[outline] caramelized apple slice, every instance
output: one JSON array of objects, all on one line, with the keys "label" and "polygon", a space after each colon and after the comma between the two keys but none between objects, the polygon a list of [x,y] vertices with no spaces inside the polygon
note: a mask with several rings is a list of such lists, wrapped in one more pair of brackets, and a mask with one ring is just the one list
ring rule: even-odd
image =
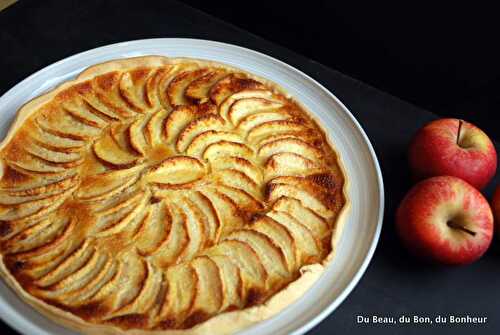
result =
[{"label": "caramelized apple slice", "polygon": [[253,128],[249,131],[247,136],[247,140],[254,143],[260,141],[266,137],[276,135],[281,133],[296,132],[305,131],[307,128],[303,124],[296,122],[288,120],[281,120],[277,121],[273,121],[265,122]]},{"label": "caramelized apple slice", "polygon": [[205,173],[205,167],[200,161],[194,158],[186,156],[175,156],[165,160],[154,168],[149,171],[145,178],[149,182],[167,185],[182,185],[200,179]]},{"label": "caramelized apple slice", "polygon": [[103,128],[107,126],[109,118],[105,116],[98,116],[102,113],[97,112],[90,106],[82,100],[78,99],[67,100],[63,105],[63,109],[72,117],[77,121],[82,123],[88,126],[98,128]]},{"label": "caramelized apple slice", "polygon": [[184,152],[188,146],[197,135],[206,131],[211,130],[223,130],[225,127],[225,122],[220,116],[216,115],[207,115],[199,118],[189,123],[182,131],[179,135],[176,142],[176,147],[179,152]]},{"label": "caramelized apple slice", "polygon": [[181,106],[174,109],[168,116],[165,122],[165,131],[167,143],[171,143],[177,140],[178,137],[182,130],[192,121],[200,115],[196,106]]},{"label": "caramelized apple slice", "polygon": [[255,165],[249,161],[245,159],[240,157],[228,156],[222,156],[224,157],[219,157],[211,161],[211,167],[213,171],[228,169],[232,169],[237,170],[243,173],[255,183],[260,184],[263,179],[262,174],[259,168]]},{"label": "caramelized apple slice", "polygon": [[130,140],[130,144],[135,151],[140,155],[145,156],[149,146],[144,135],[145,127],[149,120],[146,116],[138,119],[132,123],[128,129],[128,135]]},{"label": "caramelized apple slice", "polygon": [[288,153],[293,153],[297,155],[301,156],[314,162],[322,160],[322,152],[318,149],[298,139],[280,139],[266,144],[260,147],[257,153],[262,159],[266,160],[274,154],[287,152]]},{"label": "caramelized apple slice", "polygon": [[290,273],[288,272],[285,257],[281,249],[267,236],[257,231],[249,229],[241,229],[230,234],[224,239],[233,240],[237,240],[248,244],[257,254],[268,274],[269,286],[272,287],[279,282],[290,277]]},{"label": "caramelized apple slice", "polygon": [[271,91],[263,89],[246,89],[228,96],[219,106],[219,113],[224,119],[228,120],[228,113],[230,108],[234,102],[241,99],[252,98],[262,98],[268,100],[276,100],[272,98],[274,95]]},{"label": "caramelized apple slice", "polygon": [[229,96],[240,91],[248,89],[266,89],[266,87],[261,83],[253,79],[247,77],[246,75],[238,73],[232,73],[224,77],[211,87],[210,92],[209,91],[210,99],[217,105],[219,105]]},{"label": "caramelized apple slice", "polygon": [[145,85],[149,77],[153,71],[152,69],[144,68],[138,68],[140,69],[135,69],[129,72],[126,72],[121,76],[119,84],[119,91],[122,97],[133,109],[137,111],[144,112],[150,107],[148,101],[145,101],[146,94],[145,89]]},{"label": "caramelized apple slice", "polygon": [[193,203],[197,205],[197,206],[204,215],[206,219],[207,226],[207,242],[215,243],[218,241],[218,237],[220,233],[220,223],[215,209],[211,201],[204,195],[201,192],[197,191],[196,192],[190,193],[189,196]]},{"label": "caramelized apple slice", "polygon": [[181,210],[185,213],[188,238],[189,242],[187,246],[177,258],[177,264],[191,259],[201,250],[202,250],[205,244],[207,235],[207,227],[208,223],[206,218],[198,207],[188,199],[183,199],[180,205]]},{"label": "caramelized apple slice", "polygon": [[209,130],[196,135],[186,149],[186,154],[193,157],[201,158],[204,151],[209,145],[220,141],[224,141],[231,142],[240,143],[243,141],[240,136],[232,132]]},{"label": "caramelized apple slice", "polygon": [[212,86],[222,78],[228,74],[224,69],[215,69],[217,70],[212,70],[191,82],[186,88],[185,92],[185,96],[195,102],[200,103],[205,102],[208,98],[209,92]]},{"label": "caramelized apple slice", "polygon": [[164,142],[165,140],[163,132],[166,117],[167,117],[169,113],[166,109],[161,109],[154,113],[151,117],[146,125],[145,131],[147,140],[150,145],[154,147]]},{"label": "caramelized apple slice", "polygon": [[297,251],[296,249],[297,247],[293,238],[288,229],[284,227],[268,217],[264,216],[259,218],[253,223],[251,227],[255,230],[265,235],[273,241],[281,250],[285,258],[287,264],[287,268],[288,272],[292,273],[297,270],[298,266],[298,260],[296,259]]},{"label": "caramelized apple slice", "polygon": [[150,255],[157,251],[159,247],[167,241],[172,225],[172,219],[169,207],[164,205],[161,201],[160,203],[154,204],[149,207],[148,212],[144,218],[137,232],[135,233],[134,238],[139,253],[144,256]]},{"label": "caramelized apple slice", "polygon": [[94,143],[93,148],[94,153],[98,159],[111,167],[116,168],[127,168],[132,166],[136,164],[139,160],[137,156],[125,151],[120,148],[115,140],[108,134],[107,134]]},{"label": "caramelized apple slice", "polygon": [[219,311],[222,305],[223,297],[222,279],[217,264],[207,256],[202,256],[194,259],[191,264],[196,273],[198,278],[196,290],[196,295],[192,306],[188,316],[184,323],[184,326],[190,327],[199,322],[207,319]]},{"label": "caramelized apple slice", "polygon": [[185,96],[185,90],[188,86],[191,83],[200,77],[208,73],[209,69],[199,69],[195,70],[182,72],[176,75],[171,81],[168,86],[167,91],[168,98],[171,105],[174,106],[184,105],[188,103]]},{"label": "caramelized apple slice", "polygon": [[195,270],[187,263],[185,263],[168,268],[166,275],[166,279],[168,286],[164,304],[159,314],[160,323],[164,323],[170,327],[180,325],[187,316],[194,301],[197,294],[198,278]]},{"label": "caramelized apple slice", "polygon": [[252,149],[242,143],[233,142],[223,140],[213,143],[206,147],[206,148],[202,155],[203,159],[210,161],[214,160],[220,157],[227,156],[250,158],[254,157],[254,153]]},{"label": "caramelized apple slice", "polygon": [[221,237],[226,235],[235,229],[240,228],[244,223],[239,210],[236,204],[231,198],[224,194],[214,189],[204,189],[199,191],[211,202],[216,211],[217,216],[221,225],[220,232],[219,236]]},{"label": "caramelized apple slice", "polygon": [[314,162],[300,155],[294,153],[286,152],[273,154],[266,162],[264,166],[265,170],[265,179],[269,180],[276,177],[282,176],[286,176],[305,175],[317,172],[320,168],[320,166]]},{"label": "caramelized apple slice", "polygon": [[282,106],[282,103],[269,100],[262,98],[258,98],[252,97],[238,100],[232,104],[228,112],[228,117],[233,125],[238,125],[242,119],[250,115],[258,113],[267,112],[278,108]]},{"label": "caramelized apple slice", "polygon": [[243,307],[243,281],[240,269],[236,265],[230,257],[222,255],[213,255],[209,258],[216,263],[219,269],[221,276],[223,295],[222,294],[223,299],[220,307],[220,311],[235,309],[239,309]]},{"label": "caramelized apple slice", "polygon": [[278,223],[288,230],[295,242],[296,246],[296,259],[298,263],[302,265],[318,261],[322,251],[321,248],[321,242],[317,240],[311,230],[288,214],[287,213],[273,210],[267,213],[266,216]]},{"label": "caramelized apple slice", "polygon": [[258,113],[249,115],[241,119],[237,127],[241,132],[247,133],[251,129],[257,126],[266,122],[274,121],[285,120],[289,118],[289,116],[283,113],[273,112],[260,112]]}]

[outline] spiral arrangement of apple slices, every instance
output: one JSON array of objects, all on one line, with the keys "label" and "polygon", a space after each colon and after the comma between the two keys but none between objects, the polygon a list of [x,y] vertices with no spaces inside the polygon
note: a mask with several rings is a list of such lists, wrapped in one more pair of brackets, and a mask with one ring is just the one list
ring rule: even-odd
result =
[{"label": "spiral arrangement of apple slices", "polygon": [[166,329],[191,327],[215,315],[261,303],[298,277],[301,266],[322,261],[330,251],[336,216],[344,204],[343,179],[335,155],[317,126],[299,106],[276,90],[244,73],[197,62],[184,61],[158,67],[140,67],[125,71],[112,71],[78,83],[62,91],[28,118],[1,152],[3,175],[0,181],[0,248],[4,264],[25,291],[38,299],[90,322],[115,325],[122,328]]}]

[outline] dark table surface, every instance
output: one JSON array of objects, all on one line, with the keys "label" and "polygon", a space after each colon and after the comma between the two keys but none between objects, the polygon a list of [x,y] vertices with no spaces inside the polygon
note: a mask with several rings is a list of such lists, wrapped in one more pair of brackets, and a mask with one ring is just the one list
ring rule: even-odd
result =
[{"label": "dark table surface", "polygon": [[[438,331],[444,334],[464,334],[471,332],[486,334],[498,334],[500,330],[500,289],[500,243],[497,239],[485,256],[477,262],[466,267],[440,268],[420,263],[409,256],[400,245],[394,229],[394,212],[401,198],[411,186],[405,155],[408,142],[413,133],[425,123],[439,117],[279,46],[180,3],[166,0],[149,2],[145,5],[140,1],[109,1],[87,0],[83,1],[22,1],[0,13],[0,68],[2,72],[0,83],[0,94],[4,93],[25,77],[47,65],[78,52],[116,42],[153,37],[188,37],[215,40],[247,47],[270,55],[295,67],[316,79],[343,101],[364,128],[377,153],[384,177],[386,202],[385,215],[381,238],[373,259],[365,274],[355,289],[338,309],[312,330],[310,334],[377,334],[418,334]],[[469,315],[487,317],[488,323],[481,325],[415,325],[361,325],[356,322],[357,316],[375,316],[381,316],[461,316]],[[485,192],[490,197],[493,186],[500,181],[498,175]],[[15,333],[0,322],[1,334]]]}]

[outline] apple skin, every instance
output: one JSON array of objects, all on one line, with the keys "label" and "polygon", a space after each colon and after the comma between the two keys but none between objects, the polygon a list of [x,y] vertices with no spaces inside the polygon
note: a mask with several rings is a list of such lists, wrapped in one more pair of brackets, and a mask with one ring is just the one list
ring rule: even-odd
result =
[{"label": "apple skin", "polygon": [[491,244],[493,233],[493,215],[488,202],[479,191],[465,181],[452,176],[440,176],[430,178],[417,183],[407,194],[400,204],[396,214],[396,220],[397,230],[403,243],[411,253],[420,258],[439,264],[459,265],[473,262],[481,257]]},{"label": "apple skin", "polygon": [[445,175],[455,176],[463,179],[478,189],[484,188],[495,174],[497,167],[497,154],[493,143],[482,130],[470,123],[457,119],[448,118],[432,121],[419,130],[415,135],[410,143],[408,156],[411,169],[415,178],[422,179],[434,176]]},{"label": "apple skin", "polygon": [[500,185],[498,185],[494,193],[492,200],[492,208],[494,216],[497,234],[500,238]]}]

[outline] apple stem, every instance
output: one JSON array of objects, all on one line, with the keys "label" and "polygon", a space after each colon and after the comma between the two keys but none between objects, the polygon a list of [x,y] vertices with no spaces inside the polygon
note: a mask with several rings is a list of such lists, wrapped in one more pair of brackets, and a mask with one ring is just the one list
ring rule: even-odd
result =
[{"label": "apple stem", "polygon": [[452,221],[448,221],[447,224],[451,228],[460,230],[472,236],[475,236],[476,234],[477,233],[467,228],[455,223]]},{"label": "apple stem", "polygon": [[460,145],[460,139],[461,131],[463,123],[463,120],[459,120],[458,130],[457,134],[457,138],[456,141],[457,145]]}]

